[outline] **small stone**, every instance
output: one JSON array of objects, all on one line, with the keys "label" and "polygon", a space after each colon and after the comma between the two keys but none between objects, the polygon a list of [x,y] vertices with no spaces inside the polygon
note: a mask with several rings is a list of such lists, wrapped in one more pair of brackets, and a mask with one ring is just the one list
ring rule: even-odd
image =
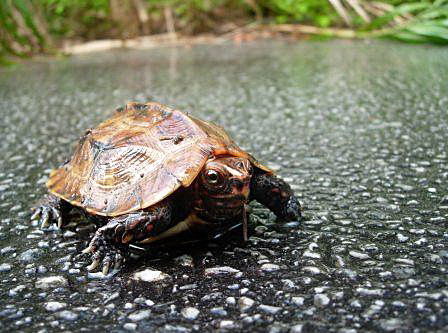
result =
[{"label": "small stone", "polygon": [[280,311],[281,311],[282,308],[280,307],[278,307],[267,305],[262,304],[258,306],[259,310],[260,310],[267,313],[274,315]]},{"label": "small stone", "polygon": [[219,327],[222,329],[230,329],[235,328],[235,324],[234,321],[230,320],[222,320],[220,323]]},{"label": "small stone", "polygon": [[412,266],[414,265],[414,261],[410,259],[402,258],[398,258],[394,260],[395,262],[406,265]]},{"label": "small stone", "polygon": [[10,246],[6,246],[8,247],[5,247],[0,250],[0,254],[3,255],[17,251],[16,250],[16,248]]},{"label": "small stone", "polygon": [[320,259],[321,257],[322,256],[318,253],[309,251],[310,250],[306,250],[303,254],[303,257],[307,258],[316,259]]},{"label": "small stone", "polygon": [[222,317],[227,316],[227,311],[222,307],[215,307],[210,309],[210,313],[216,316],[218,316]]},{"label": "small stone", "polygon": [[63,237],[65,238],[69,238],[73,237],[77,235],[75,232],[68,230],[64,232]]},{"label": "small stone", "polygon": [[62,276],[48,276],[50,277],[45,277],[37,280],[35,284],[36,288],[45,289],[53,289],[59,287],[64,287],[68,285],[68,283],[67,279]]},{"label": "small stone", "polygon": [[63,310],[65,311],[58,312],[57,311],[56,316],[61,319],[69,321],[73,321],[77,319],[79,315],[73,312],[68,310]]},{"label": "small stone", "polygon": [[368,259],[371,257],[368,254],[355,251],[351,251],[350,250],[349,255],[357,259],[364,260]]},{"label": "small stone", "polygon": [[182,266],[187,267],[193,267],[194,265],[193,261],[193,257],[189,255],[186,254],[175,258],[174,261]]},{"label": "small stone", "polygon": [[26,286],[24,285],[19,285],[9,290],[8,294],[12,297],[16,296],[20,293],[25,289],[26,289]]},{"label": "small stone", "polygon": [[0,265],[0,272],[6,272],[10,271],[12,266],[11,265],[7,263],[4,263]]},{"label": "small stone", "polygon": [[387,332],[394,332],[398,330],[401,330],[405,328],[405,326],[402,320],[397,318],[393,318],[389,319],[384,319],[379,321],[379,325],[381,328],[383,330]]},{"label": "small stone", "polygon": [[302,306],[304,303],[304,299],[305,301],[304,297],[301,297],[295,296],[291,298],[291,300],[294,304],[298,306]]},{"label": "small stone", "polygon": [[135,306],[133,303],[130,303],[128,302],[124,304],[124,309],[127,310],[133,309]]},{"label": "small stone", "polygon": [[38,243],[38,247],[43,248],[49,248],[50,246],[48,241],[39,241]]},{"label": "small stone", "polygon": [[238,305],[241,311],[244,312],[251,308],[254,304],[256,302],[252,299],[247,297],[241,297],[238,301]]},{"label": "small stone", "polygon": [[350,306],[354,308],[358,308],[358,309],[362,308],[362,305],[359,300],[355,299],[354,299],[350,302]]},{"label": "small stone", "polygon": [[147,319],[150,317],[151,311],[149,310],[141,310],[139,311],[134,312],[130,314],[129,313],[128,319],[132,321],[139,321]]},{"label": "small stone", "polygon": [[67,306],[67,304],[65,303],[53,301],[51,301],[45,303],[45,309],[48,311],[53,312],[61,310]]},{"label": "small stone", "polygon": [[157,270],[146,269],[141,271],[134,273],[134,279],[147,282],[153,282],[165,280],[170,278],[170,276],[162,272]]},{"label": "small stone", "polygon": [[35,261],[41,254],[41,251],[38,249],[29,249],[20,254],[19,260],[22,262],[26,263],[30,263]]},{"label": "small stone", "polygon": [[448,205],[448,195],[447,195],[443,197],[440,202],[441,205]]},{"label": "small stone", "polygon": [[236,300],[235,297],[227,297],[226,299],[226,303],[230,305],[234,305],[236,304]]},{"label": "small stone", "polygon": [[302,324],[299,324],[292,326],[289,331],[289,333],[302,333],[303,331],[303,326]]},{"label": "small stone", "polygon": [[268,272],[271,272],[276,271],[280,269],[280,266],[275,264],[270,263],[266,263],[261,266],[261,270]]},{"label": "small stone", "polygon": [[357,287],[356,291],[359,295],[364,296],[382,296],[384,293],[384,291],[380,289],[374,289],[360,288],[362,287],[358,288]]},{"label": "small stone", "polygon": [[318,267],[312,266],[305,266],[301,269],[305,272],[312,273],[310,274],[317,275],[322,273],[322,272]]},{"label": "small stone", "polygon": [[295,287],[295,285],[293,281],[289,279],[284,279],[282,280],[283,286],[283,290],[285,290],[289,291],[294,289]]},{"label": "small stone", "polygon": [[401,242],[405,242],[409,240],[409,237],[402,235],[404,234],[398,233],[397,236],[398,241]]},{"label": "small stone", "polygon": [[314,305],[317,307],[323,307],[327,306],[330,302],[330,301],[329,297],[325,294],[316,294],[314,297]]},{"label": "small stone", "polygon": [[125,323],[123,326],[124,329],[128,331],[135,331],[137,328],[137,324],[135,323]]},{"label": "small stone", "polygon": [[239,273],[240,271],[231,267],[227,266],[223,266],[219,267],[214,267],[205,269],[204,273],[206,274],[204,275],[215,275],[234,274]]},{"label": "small stone", "polygon": [[181,313],[184,318],[191,320],[195,320],[198,316],[200,312],[199,310],[193,307],[187,307],[183,309],[182,309]]},{"label": "small stone", "polygon": [[156,303],[152,301],[153,300],[148,299],[146,300],[144,301],[146,302],[144,302],[146,306],[152,306]]}]

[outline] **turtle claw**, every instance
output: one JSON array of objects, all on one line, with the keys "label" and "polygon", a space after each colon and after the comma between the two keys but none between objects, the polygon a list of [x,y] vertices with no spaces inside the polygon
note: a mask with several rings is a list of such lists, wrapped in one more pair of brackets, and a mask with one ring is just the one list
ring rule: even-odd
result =
[{"label": "turtle claw", "polygon": [[111,263],[109,259],[108,261],[105,261],[103,265],[102,271],[103,275],[107,275],[108,274]]},{"label": "turtle claw", "polygon": [[88,271],[92,271],[96,269],[102,264],[102,274],[107,275],[111,268],[118,269],[121,265],[123,258],[122,251],[106,241],[101,233],[97,233],[91,241],[88,247],[81,252],[85,254],[90,253],[92,258],[92,262],[87,268]]},{"label": "turtle claw", "polygon": [[63,224],[61,213],[58,208],[54,207],[50,205],[42,205],[37,207],[32,208],[33,213],[31,217],[32,222],[37,220],[40,224],[41,229],[48,228],[51,224],[55,222],[60,229]]},{"label": "turtle claw", "polygon": [[98,267],[100,263],[100,259],[94,259],[90,265],[86,267],[88,271],[92,271],[94,270]]},{"label": "turtle claw", "polygon": [[83,250],[82,249],[82,253],[86,254],[88,253],[92,253],[94,251],[94,247],[91,245],[88,246],[88,247]]}]

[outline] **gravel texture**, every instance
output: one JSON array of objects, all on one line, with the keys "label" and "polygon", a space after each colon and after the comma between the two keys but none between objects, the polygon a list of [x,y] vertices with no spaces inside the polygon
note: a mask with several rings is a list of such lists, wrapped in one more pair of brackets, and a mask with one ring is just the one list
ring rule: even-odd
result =
[{"label": "gravel texture", "polygon": [[[273,42],[132,51],[123,50],[66,58],[39,61],[0,70],[0,128],[0,331],[53,332],[67,331],[156,332],[248,331],[269,332],[416,332],[448,330],[448,145],[448,50],[433,46],[414,46],[384,42],[361,42],[336,41],[291,43]],[[72,224],[60,232],[55,228],[43,231],[29,221],[31,207],[44,192],[44,184],[50,169],[67,159],[78,136],[110,115],[114,108],[130,101],[157,100],[225,126],[238,143],[274,169],[292,185],[304,207],[304,221],[281,224],[263,207],[253,204],[249,241],[243,245],[239,228],[215,240],[160,249],[134,250],[134,258],[121,270],[104,276],[100,273],[87,274],[88,258],[80,255],[96,227],[73,215]]]}]

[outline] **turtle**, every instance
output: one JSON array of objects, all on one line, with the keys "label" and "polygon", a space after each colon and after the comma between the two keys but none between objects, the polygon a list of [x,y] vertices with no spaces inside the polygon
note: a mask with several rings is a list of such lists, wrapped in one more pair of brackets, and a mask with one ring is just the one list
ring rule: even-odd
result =
[{"label": "turtle", "polygon": [[63,227],[71,210],[76,209],[102,223],[83,253],[90,253],[93,262],[86,268],[91,272],[101,265],[103,274],[107,274],[111,267],[119,267],[127,254],[130,244],[150,245],[188,230],[212,230],[232,225],[238,220],[243,226],[244,239],[247,240],[247,204],[254,199],[268,208],[280,219],[287,221],[298,220],[301,216],[301,206],[291,187],[269,168],[260,163],[251,155],[239,147],[220,126],[156,102],[141,103],[131,102],[115,111],[113,115],[95,128],[87,130],[76,145],[73,155],[58,168],[51,171],[46,185],[48,192],[33,209],[32,220],[37,220],[44,229],[54,222],[59,228]]}]

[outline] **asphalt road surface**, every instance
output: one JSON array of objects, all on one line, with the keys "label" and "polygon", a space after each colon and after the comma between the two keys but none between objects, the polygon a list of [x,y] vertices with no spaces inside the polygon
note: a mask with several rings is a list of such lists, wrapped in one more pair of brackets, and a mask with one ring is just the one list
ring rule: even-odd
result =
[{"label": "asphalt road surface", "polygon": [[[34,332],[86,331],[201,332],[214,330],[272,332],[419,332],[448,330],[448,146],[448,50],[434,46],[401,44],[389,42],[350,42],[344,41],[287,43],[266,41],[239,45],[224,45],[103,52],[64,59],[40,60],[0,71],[0,330]],[[274,169],[292,185],[304,208],[303,222],[278,223],[270,212],[253,204],[249,241],[243,245],[238,228],[215,241],[184,244],[165,249],[134,250],[134,257],[121,271],[105,276],[87,273],[88,257],[79,256],[96,227],[74,216],[72,225],[61,231],[54,229],[43,231],[29,221],[31,205],[45,192],[44,185],[49,171],[70,156],[73,145],[86,129],[109,117],[115,108],[129,101],[158,101],[224,126],[239,144]]]}]

